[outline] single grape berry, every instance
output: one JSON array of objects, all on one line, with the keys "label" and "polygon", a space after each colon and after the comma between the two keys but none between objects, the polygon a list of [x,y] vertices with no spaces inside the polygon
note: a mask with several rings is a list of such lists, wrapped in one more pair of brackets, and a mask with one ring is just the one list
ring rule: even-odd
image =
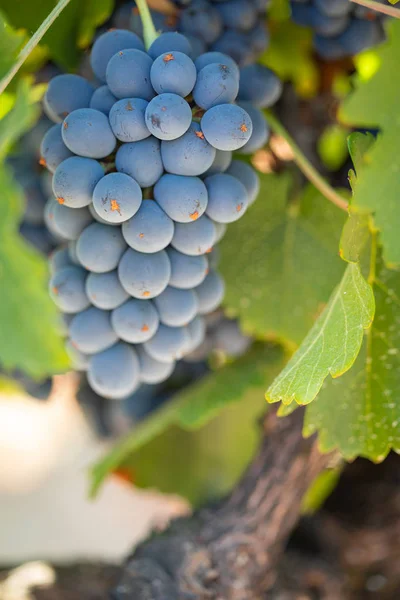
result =
[{"label": "single grape berry", "polygon": [[253,127],[251,120],[247,112],[239,106],[230,104],[221,104],[208,109],[201,119],[201,127],[207,141],[215,148],[219,150],[237,150],[246,144],[251,136]]},{"label": "single grape berry", "polygon": [[140,208],[142,201],[142,191],[138,183],[131,177],[123,173],[110,173],[102,178],[97,184],[93,192],[93,206],[98,215],[107,222],[114,223],[122,223],[135,215]]},{"label": "single grape berry", "polygon": [[176,222],[185,223],[193,222],[203,215],[207,207],[208,197],[206,186],[200,178],[179,175],[165,174],[159,179],[154,188],[154,196],[157,202],[167,215]]}]

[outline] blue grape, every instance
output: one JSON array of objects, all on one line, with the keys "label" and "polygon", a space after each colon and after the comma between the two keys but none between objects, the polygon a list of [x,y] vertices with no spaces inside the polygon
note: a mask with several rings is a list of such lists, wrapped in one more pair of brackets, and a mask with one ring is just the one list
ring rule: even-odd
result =
[{"label": "blue grape", "polygon": [[148,51],[148,53],[153,60],[162,54],[177,51],[191,56],[191,47],[189,41],[182,34],[175,32],[165,32],[160,35],[151,45]]},{"label": "blue grape", "polygon": [[340,42],[337,38],[327,38],[323,36],[319,35],[314,35],[313,42],[316,51],[323,59],[328,60],[337,60],[343,58],[346,54],[344,49]]},{"label": "blue grape", "polygon": [[249,31],[256,23],[258,15],[256,6],[248,0],[229,0],[220,3],[216,6],[221,17],[225,27],[241,31]]},{"label": "blue grape", "polygon": [[110,226],[118,227],[120,225],[117,223],[111,223],[102,218],[96,211],[94,208],[93,204],[90,204],[88,208],[90,213],[91,214],[93,219],[99,223],[104,224]]},{"label": "blue grape", "polygon": [[152,60],[149,55],[140,50],[132,49],[126,50],[120,51],[111,58],[107,66],[106,75],[107,84],[111,92],[119,99],[134,97],[150,100],[155,94],[150,82],[150,69],[152,64]]},{"label": "blue grape", "polygon": [[178,175],[195,176],[203,174],[211,165],[215,157],[215,149],[207,141],[198,123],[193,121],[187,132],[182,136],[176,140],[168,141],[162,141],[161,146],[161,154],[164,167],[167,172]]},{"label": "blue grape", "polygon": [[138,212],[142,202],[142,191],[139,185],[133,178],[126,174],[113,172],[106,175],[97,183],[93,193],[93,206],[99,216],[107,222],[114,223],[121,223],[129,219]]},{"label": "blue grape", "polygon": [[93,221],[89,210],[85,207],[76,209],[70,208],[62,204],[60,204],[54,201],[54,207],[52,211],[53,217],[53,225],[56,231],[66,240],[76,240],[85,228]]},{"label": "blue grape", "polygon": [[252,154],[257,150],[265,146],[269,139],[270,135],[270,128],[262,112],[249,102],[238,102],[237,104],[247,112],[251,119],[253,127],[252,133],[248,142],[238,150],[243,154]]},{"label": "blue grape", "polygon": [[191,223],[176,223],[174,235],[171,244],[175,249],[185,254],[192,256],[204,254],[210,250],[215,242],[216,232],[213,222],[205,215],[204,215],[197,220]]},{"label": "blue grape", "polygon": [[188,35],[186,32],[186,37],[188,40],[190,44],[192,49],[191,53],[191,57],[194,61],[196,59],[204,53],[206,52],[207,48],[207,46],[203,40],[195,36],[191,35]]},{"label": "blue grape", "polygon": [[66,116],[77,109],[89,107],[90,101],[94,91],[93,86],[85,79],[79,75],[69,74],[63,74],[53,77],[49,83],[44,99],[44,108],[47,115],[51,120],[57,123],[62,121]]},{"label": "blue grape", "polygon": [[192,289],[179,289],[168,286],[154,301],[156,307],[162,324],[173,327],[177,327],[186,325],[196,316],[197,310],[197,298]]},{"label": "blue grape", "polygon": [[92,389],[101,396],[112,399],[122,399],[133,393],[138,387],[140,383],[140,373],[139,362],[136,353],[132,347],[123,343],[119,343],[97,354],[90,359],[88,373],[88,382]]},{"label": "blue grape", "polygon": [[256,171],[252,166],[245,162],[238,160],[233,160],[227,171],[227,174],[231,175],[240,181],[245,187],[247,192],[249,205],[251,205],[257,198],[260,188],[260,181]]},{"label": "blue grape", "polygon": [[117,100],[117,98],[112,94],[107,85],[103,85],[96,89],[91,99],[90,104],[90,108],[97,110],[103,113],[108,116],[112,107]]},{"label": "blue grape", "polygon": [[78,258],[76,250],[77,242],[78,241],[70,241],[68,244],[68,254],[70,259],[73,264],[78,266],[82,266]]},{"label": "blue grape", "polygon": [[130,297],[120,284],[117,271],[116,270],[105,273],[89,273],[86,280],[86,293],[91,303],[96,307],[105,310],[111,310],[117,308]]},{"label": "blue grape", "polygon": [[66,266],[57,270],[50,280],[49,285],[50,296],[58,307],[65,313],[76,313],[85,309],[90,305],[85,289],[85,282],[86,274],[83,268],[75,266]]},{"label": "blue grape", "polygon": [[190,289],[200,284],[206,277],[208,270],[208,261],[204,255],[192,256],[182,253],[172,248],[168,248],[167,252],[171,265],[171,275],[169,283],[170,286],[181,289]]},{"label": "blue grape", "polygon": [[239,69],[237,63],[228,55],[221,52],[215,51],[211,51],[203,54],[196,59],[194,64],[198,72],[208,65],[216,63],[228,65],[232,72],[236,73],[239,79]]},{"label": "blue grape", "polygon": [[101,35],[95,42],[92,49],[90,59],[93,72],[100,81],[106,82],[106,72],[107,66],[110,60],[117,52],[128,49],[144,50],[144,46],[142,41],[135,33],[121,29],[111,30]]},{"label": "blue grape", "polygon": [[111,322],[114,329],[119,338],[127,342],[135,344],[140,344],[152,338],[159,326],[159,318],[158,313],[153,303],[149,300],[130,299],[113,311],[111,317]]},{"label": "blue grape", "polygon": [[204,281],[198,286],[194,290],[198,300],[198,314],[203,315],[212,312],[221,304],[224,294],[224,283],[221,277],[215,270],[211,269]]},{"label": "blue grape", "polygon": [[99,309],[95,307],[90,307],[75,315],[69,326],[69,334],[72,345],[78,350],[86,354],[92,354],[100,352],[113,345],[118,339],[111,325],[110,312]]},{"label": "blue grape", "polygon": [[165,362],[159,361],[150,356],[143,346],[139,346],[137,350],[140,368],[140,378],[143,383],[150,384],[155,384],[160,383],[168,379],[174,370],[175,365],[175,361]]},{"label": "blue grape", "polygon": [[[161,158],[161,149],[159,140],[152,136],[148,138],[140,141],[122,145],[117,152],[116,157],[116,167],[118,171],[128,174],[135,179],[142,188],[153,186],[163,174],[163,162]],[[172,144],[176,142],[164,142]]]},{"label": "blue grape", "polygon": [[180,52],[171,52],[160,55],[154,62],[151,68],[150,74],[152,86],[158,94],[171,93],[184,97],[191,93],[196,82],[197,71],[193,62],[187,55]]},{"label": "blue grape", "polygon": [[180,359],[184,355],[185,349],[189,344],[190,339],[186,327],[171,327],[161,324],[156,333],[150,340],[144,343],[144,348],[149,355],[156,360],[162,362],[169,362]]},{"label": "blue grape", "polygon": [[246,144],[250,138],[253,130],[251,119],[246,111],[239,106],[228,104],[222,104],[213,107],[206,111],[201,120],[201,127],[207,141],[215,148],[219,150],[237,150]]},{"label": "blue grape", "polygon": [[203,343],[205,339],[206,331],[205,321],[201,316],[197,316],[188,324],[186,328],[188,332],[189,336],[189,342],[185,349],[185,354],[191,353]]},{"label": "blue grape", "polygon": [[221,34],[223,27],[222,21],[218,10],[211,4],[203,0],[194,0],[188,7],[183,10],[180,16],[180,28],[183,32],[202,38],[206,44],[211,44],[215,42]]},{"label": "blue grape", "polygon": [[126,98],[115,103],[110,111],[109,118],[110,124],[114,134],[121,142],[135,142],[145,139],[151,135],[146,125],[145,118],[145,113],[148,102],[140,98]]},{"label": "blue grape", "polygon": [[206,66],[198,72],[196,84],[193,90],[193,97],[197,105],[206,110],[214,106],[231,102],[235,100],[239,90],[239,78],[235,70],[233,70],[227,65],[219,63],[214,63]]},{"label": "blue grape", "polygon": [[221,173],[225,172],[228,168],[232,161],[232,151],[225,151],[217,150],[216,153],[215,158],[211,166],[204,175],[212,175],[217,173]]},{"label": "blue grape", "polygon": [[144,200],[136,215],[132,218],[124,223],[122,227],[122,232],[127,244],[135,250],[145,253],[151,253],[158,252],[168,246],[172,239],[174,232],[174,223],[158,205],[154,200]]},{"label": "blue grape", "polygon": [[107,117],[102,112],[89,108],[85,108],[75,110],[67,116],[62,125],[62,137],[65,144],[71,151],[83,157],[98,159],[106,157],[114,151],[116,144],[116,140],[111,128]]},{"label": "blue grape", "polygon": [[348,15],[344,15],[336,17],[332,17],[322,13],[314,6],[312,8],[311,24],[315,31],[319,34],[323,35],[327,37],[332,37],[336,36],[345,31],[345,30],[349,23],[349,19]]},{"label": "blue grape", "polygon": [[217,222],[224,223],[234,222],[243,216],[248,206],[248,196],[245,186],[237,179],[231,175],[225,174],[216,174],[206,178],[205,183],[208,193],[208,203],[206,212],[207,216]]},{"label": "blue grape", "polygon": [[20,235],[30,244],[34,246],[38,251],[45,255],[46,255],[53,249],[54,245],[54,238],[48,229],[44,226],[39,226],[31,225],[28,223],[21,223],[19,230]]},{"label": "blue grape", "polygon": [[385,37],[385,34],[382,25],[379,21],[372,21],[353,19],[344,33],[337,38],[343,48],[346,55],[354,55],[359,53],[366,49],[377,45],[383,41]]},{"label": "blue grape", "polygon": [[146,124],[149,131],[157,138],[163,140],[173,140],[179,138],[187,131],[191,124],[192,120],[192,112],[190,106],[182,97],[175,94],[164,93],[157,96],[150,101],[146,109],[145,116]]},{"label": "blue grape", "polygon": [[72,363],[74,369],[78,371],[85,371],[88,369],[89,365],[90,356],[87,355],[81,352],[74,347],[70,340],[67,340],[65,345],[67,353]]},{"label": "blue grape", "polygon": [[213,333],[213,347],[231,357],[240,357],[248,350],[252,343],[252,338],[243,334],[241,331],[237,322],[233,320],[223,319],[216,327]]},{"label": "blue grape", "polygon": [[152,298],[158,296],[167,286],[169,282],[171,271],[170,264],[167,253],[163,250],[157,253],[147,254],[141,253],[129,248],[122,257],[119,264],[118,271],[121,284],[130,295],[139,299]]},{"label": "blue grape", "polygon": [[269,35],[264,23],[260,23],[249,32],[248,31],[247,37],[250,47],[252,51],[256,57],[260,55],[267,50],[270,40]]},{"label": "blue grape", "polygon": [[154,196],[156,201],[169,217],[174,221],[182,223],[189,223],[199,218],[206,210],[208,198],[206,187],[201,179],[197,177],[190,177],[179,175],[165,174],[159,179],[154,188]]},{"label": "blue grape", "polygon": [[232,30],[226,30],[211,47],[211,51],[218,52],[228,55],[241,67],[249,63],[253,59],[252,50],[248,42],[246,34]]},{"label": "blue grape", "polygon": [[72,156],[72,152],[67,147],[64,143],[62,136],[61,126],[60,124],[56,124],[50,128],[44,136],[40,146],[41,164],[47,168],[50,172],[54,173],[59,164],[68,158]]},{"label": "blue grape", "polygon": [[51,254],[49,258],[49,262],[50,270],[51,274],[53,275],[59,270],[65,267],[74,265],[70,259],[68,251],[68,247],[60,247],[54,250]]},{"label": "blue grape", "polygon": [[78,239],[76,248],[79,261],[87,270],[99,273],[103,273],[114,270],[117,266],[122,255],[126,247],[122,234],[119,228],[109,226],[98,223],[91,223],[82,233]]},{"label": "blue grape", "polygon": [[282,82],[273,71],[261,65],[255,64],[243,67],[240,72],[240,83],[238,99],[251,102],[257,107],[262,108],[266,108],[274,105],[281,95],[282,91]]},{"label": "blue grape", "polygon": [[348,14],[351,10],[351,5],[349,0],[314,0],[315,5],[318,10],[329,17],[339,17]]},{"label": "blue grape", "polygon": [[57,202],[53,198],[49,198],[45,206],[44,213],[44,218],[45,224],[48,229],[53,236],[61,241],[65,241],[57,230],[54,224],[54,210],[56,206]]}]

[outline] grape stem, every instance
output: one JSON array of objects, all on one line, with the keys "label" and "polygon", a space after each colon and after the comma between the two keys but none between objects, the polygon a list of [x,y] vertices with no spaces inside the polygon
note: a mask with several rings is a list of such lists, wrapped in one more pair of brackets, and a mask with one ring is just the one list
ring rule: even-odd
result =
[{"label": "grape stem", "polygon": [[49,14],[19,53],[16,61],[0,82],[0,94],[4,91],[17,73],[25,61],[40,41],[46,32],[68,4],[69,4],[70,0],[60,0]]},{"label": "grape stem", "polygon": [[293,153],[294,161],[309,181],[331,202],[343,211],[347,212],[349,207],[348,203],[320,174],[305,156],[299,147],[279,120],[268,110],[264,110],[265,116],[273,131],[287,142]]},{"label": "grape stem", "polygon": [[350,0],[354,3],[365,7],[370,9],[396,18],[400,18],[400,10],[392,6],[387,6],[379,3],[379,2],[372,0]]},{"label": "grape stem", "polygon": [[139,11],[140,16],[143,27],[143,36],[146,49],[148,50],[151,45],[158,36],[159,35],[155,28],[149,8],[146,0],[136,0],[136,4]]}]

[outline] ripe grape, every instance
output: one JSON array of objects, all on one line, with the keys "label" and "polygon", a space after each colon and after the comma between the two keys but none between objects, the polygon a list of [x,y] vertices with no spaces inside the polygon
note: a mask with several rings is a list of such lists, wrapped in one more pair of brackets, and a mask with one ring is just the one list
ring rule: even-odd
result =
[{"label": "ripe grape", "polygon": [[185,349],[185,353],[191,353],[203,343],[205,339],[206,332],[205,321],[201,316],[197,316],[188,324],[186,328],[189,335],[189,342]]},{"label": "ripe grape", "polygon": [[53,219],[53,225],[57,233],[67,240],[76,240],[82,232],[92,221],[92,217],[89,211],[86,207],[75,209],[77,208],[70,208],[53,200],[54,206],[52,211]]},{"label": "ripe grape", "polygon": [[90,271],[98,273],[104,273],[116,269],[123,253],[126,248],[126,244],[119,228],[109,226],[98,223],[91,223],[81,234],[77,241],[77,256],[81,264]]},{"label": "ripe grape", "polygon": [[249,101],[255,106],[261,108],[266,108],[275,104],[281,95],[282,91],[282,82],[272,70],[261,65],[253,64],[242,68],[240,72],[240,82],[238,99],[242,101]]},{"label": "ripe grape", "polygon": [[164,93],[157,96],[150,101],[146,109],[145,116],[146,125],[149,131],[157,138],[163,140],[173,140],[179,138],[187,131],[191,124],[192,120],[192,112],[190,106],[182,97],[176,94]]},{"label": "ripe grape", "polygon": [[232,175],[242,183],[246,189],[248,196],[249,206],[253,203],[257,197],[260,189],[260,180],[254,168],[247,163],[240,160],[233,160],[226,173]]},{"label": "ripe grape", "polygon": [[64,246],[56,249],[52,252],[49,258],[49,262],[50,270],[52,275],[59,270],[64,267],[70,266],[73,264],[70,259],[68,249],[69,248]]},{"label": "ripe grape", "polygon": [[66,116],[77,109],[89,107],[90,101],[94,91],[93,86],[84,78],[78,75],[72,74],[63,74],[53,77],[50,81],[44,99],[44,108],[47,115],[51,120],[57,123],[61,122]]},{"label": "ripe grape", "polygon": [[96,307],[105,310],[111,310],[117,308],[130,297],[120,284],[117,271],[116,270],[105,273],[89,273],[86,280],[86,293],[91,303]]},{"label": "ripe grape", "polygon": [[205,183],[208,193],[208,203],[206,212],[207,216],[217,222],[224,223],[229,223],[238,220],[244,213],[248,206],[248,196],[245,186],[237,179],[231,175],[222,173],[210,176],[205,179]]},{"label": "ripe grape", "polygon": [[107,116],[103,113],[97,110],[90,108],[82,108],[74,111],[67,116],[64,121],[62,127],[62,137],[65,144],[70,151],[83,157],[92,158],[104,158],[114,151],[116,144],[116,140],[109,123]]},{"label": "ripe grape", "polygon": [[90,108],[95,109],[103,113],[108,117],[112,107],[117,100],[117,98],[112,94],[107,85],[103,85],[96,89],[91,99],[90,104]]},{"label": "ripe grape", "polygon": [[124,343],[120,342],[105,350],[94,355],[89,361],[88,376],[89,383],[93,390],[102,396],[112,399],[122,399],[130,395],[136,390],[140,383],[140,371],[138,358],[136,353],[132,347]]},{"label": "ripe grape", "polygon": [[182,34],[175,32],[165,32],[158,36],[149,48],[148,53],[153,60],[162,54],[169,53],[175,51],[181,52],[191,57],[191,47],[189,41]]},{"label": "ripe grape", "polygon": [[102,178],[97,184],[93,193],[93,206],[99,216],[107,222],[116,223],[121,223],[128,220],[136,214],[140,208],[142,201],[142,190],[136,181],[128,175],[123,173],[109,173]]},{"label": "ripe grape", "polygon": [[170,362],[182,358],[186,349],[190,342],[189,334],[186,327],[171,327],[161,324],[160,325],[155,335],[148,341],[144,343],[144,348],[151,357],[161,362]]},{"label": "ripe grape", "polygon": [[161,146],[161,154],[164,167],[167,172],[178,175],[198,176],[206,172],[213,162],[215,155],[215,149],[208,142],[198,123],[193,121],[187,132],[178,139],[170,141],[162,141]]},{"label": "ripe grape", "polygon": [[169,362],[162,362],[154,358],[147,352],[143,346],[138,346],[137,351],[140,368],[140,378],[143,383],[150,384],[155,384],[160,383],[168,379],[174,370],[175,364],[173,360]]},{"label": "ripe grape", "polygon": [[226,0],[228,1],[221,2],[217,4],[217,9],[222,19],[224,26],[228,28],[240,31],[249,31],[256,23],[258,15],[256,5],[246,0]]},{"label": "ripe grape", "polygon": [[99,37],[95,42],[92,49],[90,59],[93,72],[100,81],[106,82],[106,68],[111,58],[118,52],[127,49],[131,49],[144,50],[144,46],[142,40],[134,33],[121,29],[117,29],[108,31]]},{"label": "ripe grape", "polygon": [[198,286],[194,290],[197,296],[198,302],[198,314],[203,315],[209,313],[216,309],[221,304],[224,294],[224,283],[220,275],[215,270],[211,269],[204,281]]},{"label": "ripe grape", "polygon": [[193,62],[187,55],[180,52],[171,52],[163,54],[156,58],[151,68],[150,74],[152,86],[158,94],[171,93],[184,97],[191,93],[196,82],[197,71]]},{"label": "ripe grape", "polygon": [[180,29],[186,33],[202,38],[206,44],[211,44],[217,40],[223,28],[222,20],[217,9],[211,4],[202,0],[193,0],[188,7],[183,10],[180,16]]},{"label": "ripe grape", "polygon": [[202,180],[197,177],[191,177],[179,175],[165,174],[159,180],[156,184],[154,190],[154,196],[157,202],[169,217],[177,222],[183,223],[187,223],[197,220],[205,211],[207,206],[208,196],[206,187]]},{"label": "ripe grape", "polygon": [[[217,150],[216,153],[215,158],[211,166],[204,175],[212,175],[218,173],[222,173],[226,171],[231,163],[232,159],[232,151],[227,151]],[[250,139],[248,143],[251,141]]]},{"label": "ripe grape", "polygon": [[158,313],[152,301],[148,300],[130,299],[114,310],[111,315],[111,323],[118,337],[127,342],[135,344],[143,343],[152,338],[159,326],[159,318]]},{"label": "ripe grape", "polygon": [[[163,174],[163,163],[161,157],[161,149],[159,140],[152,136],[137,142],[123,144],[118,150],[116,156],[116,167],[118,171],[128,174],[135,179],[142,188],[153,186]],[[179,140],[172,142],[162,142],[165,143],[174,143]]]},{"label": "ripe grape", "polygon": [[72,345],[81,352],[88,354],[92,354],[99,352],[113,345],[118,339],[116,334],[111,326],[110,315],[108,311],[101,310],[95,307],[90,307],[74,316],[69,326],[69,334]]},{"label": "ripe grape", "polygon": [[249,102],[241,102],[236,103],[248,113],[251,119],[253,127],[251,136],[247,143],[239,149],[239,152],[243,154],[252,154],[257,150],[266,145],[270,136],[270,128],[261,110],[257,108]]},{"label": "ripe grape", "polygon": [[60,124],[55,124],[47,131],[42,140],[40,148],[41,162],[50,172],[54,173],[59,164],[74,154],[68,149],[63,140],[61,131],[62,127]]},{"label": "ripe grape", "polygon": [[118,52],[111,58],[107,66],[106,73],[107,84],[113,95],[120,99],[134,97],[149,100],[155,95],[150,82],[150,69],[152,64],[152,60],[148,54],[136,49],[126,49]]},{"label": "ripe grape", "polygon": [[82,268],[75,266],[66,266],[57,270],[49,281],[49,289],[50,295],[57,306],[65,313],[76,313],[85,309],[90,305],[85,289],[86,272]]},{"label": "ripe grape", "polygon": [[228,65],[221,63],[213,63],[202,68],[198,73],[196,83],[193,90],[193,97],[197,105],[202,108],[207,110],[212,107],[222,104],[233,102],[238,94],[239,88],[239,78],[237,74],[237,69],[231,69]]},{"label": "ripe grape", "polygon": [[156,297],[166,288],[169,282],[171,271],[170,263],[167,255],[164,250],[150,254],[141,253],[129,248],[124,254],[119,262],[118,271],[120,282],[128,293],[135,298],[142,299]]},{"label": "ripe grape", "polygon": [[236,62],[228,55],[221,52],[215,51],[211,51],[200,55],[195,61],[195,66],[198,72],[208,65],[216,63],[224,64],[228,66],[234,72],[235,72],[238,78],[240,74],[239,69]]},{"label": "ripe grape", "polygon": [[167,249],[168,256],[171,264],[171,275],[169,285],[181,289],[190,289],[200,284],[206,276],[208,271],[208,261],[204,255],[192,256],[186,255],[171,247]]},{"label": "ripe grape", "polygon": [[239,106],[230,104],[222,104],[213,107],[206,111],[201,120],[201,127],[207,141],[215,148],[219,150],[237,150],[246,144],[251,136],[253,127],[251,120],[247,112]]},{"label": "ripe grape", "polygon": [[122,225],[122,233],[128,245],[135,250],[145,253],[153,253],[165,249],[170,243],[174,233],[174,223],[158,205],[154,200],[144,200],[137,214]]},{"label": "ripe grape", "polygon": [[195,293],[190,289],[179,289],[168,286],[154,301],[156,307],[162,324],[174,327],[186,325],[197,315],[197,299]]},{"label": "ripe grape", "polygon": [[126,98],[116,102],[111,109],[109,115],[110,124],[114,134],[121,142],[135,142],[145,139],[151,135],[146,125],[145,118],[145,113],[148,102],[140,98]]},{"label": "ripe grape", "polygon": [[104,170],[100,163],[93,159],[73,156],[63,161],[57,168],[53,177],[53,192],[58,202],[72,208],[80,208],[89,205],[92,200],[92,195],[95,187],[98,182],[104,175]]},{"label": "ripe grape", "polygon": [[176,223],[174,235],[171,244],[175,249],[185,254],[193,256],[204,254],[211,249],[215,242],[216,234],[215,224],[205,214],[197,220],[191,223]]}]

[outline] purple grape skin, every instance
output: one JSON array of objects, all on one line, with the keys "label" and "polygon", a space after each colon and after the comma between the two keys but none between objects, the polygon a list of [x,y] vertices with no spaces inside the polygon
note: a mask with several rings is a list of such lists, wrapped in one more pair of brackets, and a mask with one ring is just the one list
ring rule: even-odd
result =
[{"label": "purple grape skin", "polygon": [[219,150],[237,150],[246,144],[251,136],[253,127],[251,120],[247,112],[239,106],[230,104],[221,104],[211,108],[205,112],[201,120],[201,127],[207,141],[215,148]]},{"label": "purple grape skin", "polygon": [[149,48],[148,53],[153,60],[162,54],[174,51],[178,51],[191,56],[191,48],[190,43],[184,35],[176,32],[165,32],[158,36]]},{"label": "purple grape skin", "polygon": [[113,172],[106,175],[98,182],[93,192],[93,206],[98,215],[107,222],[114,223],[122,223],[135,215],[141,207],[142,201],[142,191],[139,185],[133,178],[126,174]]},{"label": "purple grape skin", "polygon": [[174,223],[154,200],[144,200],[137,214],[122,225],[122,233],[127,244],[133,249],[143,253],[153,253],[161,251],[169,245],[173,237],[174,231]]},{"label": "purple grape skin", "polygon": [[107,85],[103,85],[96,89],[91,99],[90,104],[90,108],[95,109],[103,113],[108,117],[111,109],[116,102],[117,102],[117,98],[112,94]]},{"label": "purple grape skin", "polygon": [[238,100],[251,102],[255,107],[262,108],[266,108],[270,107],[277,102],[282,93],[283,86],[281,81],[275,73],[270,69],[258,64],[252,64],[242,68],[240,72],[240,85],[239,89]]},{"label": "purple grape skin", "polygon": [[173,140],[179,138],[187,131],[191,124],[192,120],[192,112],[188,103],[180,95],[169,93],[164,93],[157,96],[151,100],[146,108],[145,117],[146,125],[151,134],[161,140]]},{"label": "purple grape skin", "polygon": [[170,362],[182,358],[189,343],[190,339],[186,327],[170,327],[161,324],[156,333],[151,339],[144,344],[144,348],[152,358],[161,362]]},{"label": "purple grape skin", "polygon": [[177,327],[186,325],[197,315],[197,299],[195,293],[190,289],[179,289],[168,286],[154,301],[156,307],[160,318],[160,322],[171,327]]},{"label": "purple grape skin", "polygon": [[128,294],[122,287],[119,281],[117,270],[104,273],[89,273],[86,279],[86,292],[90,301],[94,306],[103,310],[112,310],[118,307],[129,298]]},{"label": "purple grape skin", "polygon": [[130,345],[120,342],[90,358],[88,372],[88,380],[89,384],[95,392],[104,397],[117,400],[120,400],[130,395],[139,387],[140,381],[140,370],[138,358],[136,352]]},{"label": "purple grape skin", "polygon": [[145,342],[152,338],[155,334],[159,325],[159,317],[156,308],[151,300],[140,300],[135,298],[131,298],[112,312],[111,321],[114,330],[120,339],[133,344],[140,344]]},{"label": "purple grape skin", "polygon": [[119,228],[105,225],[95,222],[88,226],[82,233],[78,239],[76,248],[79,261],[87,270],[99,273],[107,272],[116,269],[123,254],[126,248],[126,244]]},{"label": "purple grape skin", "polygon": [[246,188],[241,181],[231,175],[223,173],[210,176],[205,179],[205,183],[208,193],[208,203],[206,213],[213,221],[221,223],[231,223],[241,218],[247,209],[248,205],[248,196]]},{"label": "purple grape skin", "polygon": [[167,172],[177,175],[198,176],[206,172],[212,164],[216,153],[215,149],[207,141],[198,123],[193,121],[187,132],[178,139],[170,141],[162,141],[161,146],[161,154],[164,167]]},{"label": "purple grape skin", "polygon": [[89,107],[90,101],[94,91],[94,87],[84,78],[78,75],[72,74],[62,74],[54,77],[50,80],[44,99],[44,108],[47,115],[50,119],[56,123],[61,122],[68,114],[77,109]]},{"label": "purple grape skin", "polygon": [[107,66],[106,75],[107,84],[110,90],[118,99],[129,98],[141,98],[145,100],[150,100],[155,94],[150,82],[150,70],[153,61],[148,54],[136,49],[126,49],[116,53],[110,60]]},{"label": "purple grape skin", "polygon": [[128,174],[135,179],[142,188],[151,187],[156,183],[163,173],[163,162],[161,156],[161,148],[159,139],[152,137],[136,142],[124,144],[118,149],[116,156],[116,167],[118,171]]},{"label": "purple grape skin", "polygon": [[239,160],[233,160],[226,173],[231,175],[238,179],[245,186],[248,195],[249,205],[251,205],[257,198],[260,188],[260,180],[254,168],[246,162]]},{"label": "purple grape skin", "polygon": [[128,293],[135,298],[142,299],[149,299],[158,296],[167,286],[170,278],[171,270],[170,264],[167,253],[163,250],[152,254],[144,254],[129,248],[124,254],[119,262],[118,271],[121,284]]},{"label": "purple grape skin", "polygon": [[215,242],[216,236],[216,231],[214,223],[205,215],[191,223],[176,223],[174,235],[171,244],[175,249],[185,254],[192,256],[204,254],[210,250]]},{"label": "purple grape skin", "polygon": [[172,93],[184,97],[191,93],[196,82],[197,73],[196,68],[193,62],[187,55],[180,52],[171,52],[163,54],[156,58],[151,68],[150,74],[152,86],[158,94],[167,93]]},{"label": "purple grape skin", "polygon": [[90,108],[82,108],[71,112],[64,120],[62,127],[62,137],[65,144],[70,151],[80,156],[95,159],[105,158],[113,152],[116,146],[116,139],[113,133],[106,115],[100,111]]},{"label": "purple grape skin", "polygon": [[49,293],[55,304],[65,313],[77,313],[85,309],[91,305],[85,290],[85,286],[86,272],[81,267],[74,266],[66,266],[57,270],[49,281]]},{"label": "purple grape skin", "polygon": [[188,223],[192,222],[203,215],[207,207],[208,196],[206,187],[202,180],[197,177],[192,177],[169,174],[164,174],[158,181],[154,188],[154,195],[155,199],[160,206],[170,218],[177,222],[184,223]]},{"label": "purple grape skin", "polygon": [[193,90],[193,98],[198,106],[206,110],[218,105],[232,102],[236,99],[239,89],[239,78],[235,69],[231,69],[228,64],[214,63],[204,67],[198,72],[196,84]]},{"label": "purple grape skin", "polygon": [[54,195],[58,201],[68,207],[75,208],[80,208],[91,204],[93,191],[97,183],[104,175],[104,169],[97,160],[74,156],[63,161],[57,168],[54,174],[52,185]]},{"label": "purple grape skin", "polygon": [[56,231],[66,240],[76,240],[82,232],[92,221],[92,217],[89,211],[86,207],[75,209],[77,208],[70,208],[61,203],[54,202],[53,215],[53,225]]},{"label": "purple grape skin", "polygon": [[187,326],[186,328],[189,334],[189,342],[185,350],[185,354],[191,353],[203,343],[205,339],[206,333],[206,328],[204,318],[200,316],[196,316]]},{"label": "purple grape skin", "polygon": [[111,325],[110,316],[109,312],[94,307],[90,307],[75,315],[69,326],[69,334],[72,345],[85,354],[92,354],[100,352],[113,345],[118,339]]},{"label": "purple grape skin", "polygon": [[90,59],[93,72],[100,81],[106,82],[106,72],[107,66],[110,60],[117,52],[131,48],[144,51],[144,46],[142,41],[135,33],[121,29],[117,29],[108,31],[100,36],[95,42],[92,49]]},{"label": "purple grape skin", "polygon": [[198,312],[201,316],[207,314],[215,310],[221,303],[223,299],[225,287],[224,282],[220,275],[213,269],[211,269],[204,281],[198,286],[194,290],[197,296],[198,302]]},{"label": "purple grape skin", "polygon": [[169,285],[181,289],[190,289],[199,285],[206,277],[208,270],[208,263],[207,259],[204,255],[192,256],[182,253],[171,247],[166,250],[171,264],[171,275]]},{"label": "purple grape skin", "polygon": [[195,65],[198,72],[206,66],[210,64],[218,63],[225,64],[231,68],[232,70],[236,72],[238,79],[240,74],[238,65],[233,58],[228,55],[221,52],[215,51],[211,51],[205,53],[198,57],[195,61]]},{"label": "purple grape skin", "polygon": [[175,365],[175,361],[163,362],[157,360],[150,356],[143,346],[138,346],[137,351],[140,368],[140,378],[143,383],[150,384],[156,384],[167,380],[173,372]]},{"label": "purple grape skin", "polygon": [[261,110],[257,108],[250,102],[237,102],[238,106],[244,109],[250,116],[253,126],[252,133],[247,143],[238,150],[242,154],[252,154],[266,145],[270,136],[270,128]]},{"label": "purple grape skin", "polygon": [[47,131],[43,138],[40,146],[41,162],[51,173],[54,173],[57,167],[65,160],[73,155],[73,154],[64,143],[62,136],[62,128],[61,124],[55,124]]},{"label": "purple grape skin", "polygon": [[146,125],[145,118],[145,113],[148,102],[140,98],[126,98],[116,102],[110,110],[109,119],[111,127],[117,139],[126,143],[140,141],[147,138],[151,135]]}]

